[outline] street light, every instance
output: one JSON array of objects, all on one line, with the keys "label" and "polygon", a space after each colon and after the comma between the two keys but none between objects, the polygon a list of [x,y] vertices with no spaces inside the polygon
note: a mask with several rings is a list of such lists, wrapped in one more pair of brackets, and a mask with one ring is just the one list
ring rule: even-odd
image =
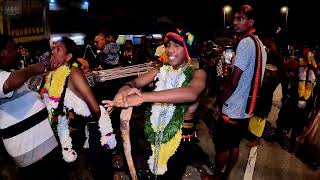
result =
[{"label": "street light", "polygon": [[283,6],[283,8],[282,6],[280,10],[282,14],[285,14],[285,19],[286,17],[285,23],[287,28],[288,17],[288,13],[289,9],[288,6]]},{"label": "street light", "polygon": [[88,1],[84,1],[81,6],[81,8],[87,11],[88,13],[89,3]]},{"label": "street light", "polygon": [[232,9],[230,5],[225,5],[223,8],[224,22],[224,29],[226,26],[226,14],[228,14]]}]

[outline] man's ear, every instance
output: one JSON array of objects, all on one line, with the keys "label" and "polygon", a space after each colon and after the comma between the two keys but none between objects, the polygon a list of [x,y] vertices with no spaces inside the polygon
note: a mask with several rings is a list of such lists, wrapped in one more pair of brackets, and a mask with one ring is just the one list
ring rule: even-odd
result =
[{"label": "man's ear", "polygon": [[71,53],[68,53],[66,57],[66,60],[67,62],[71,60],[73,56]]},{"label": "man's ear", "polygon": [[249,19],[249,25],[252,26],[254,25],[254,20],[253,19]]}]

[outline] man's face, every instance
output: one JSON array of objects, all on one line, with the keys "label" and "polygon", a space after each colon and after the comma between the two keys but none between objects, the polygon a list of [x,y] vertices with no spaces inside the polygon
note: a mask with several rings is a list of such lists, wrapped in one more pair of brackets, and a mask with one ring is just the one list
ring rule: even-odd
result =
[{"label": "man's face", "polygon": [[17,58],[16,60],[17,54],[17,50],[14,42],[13,41],[9,41],[7,44],[6,49],[3,49],[0,53],[0,57],[1,61],[0,62],[0,66],[4,68],[12,68],[16,66],[17,64]]},{"label": "man's face", "polygon": [[108,35],[106,39],[106,42],[109,43],[113,42],[113,37],[110,35]]},{"label": "man's face", "polygon": [[204,53],[207,47],[208,43],[207,41],[203,41],[201,46],[200,49],[201,52]]},{"label": "man's face", "polygon": [[67,50],[63,42],[59,42],[59,41],[54,43],[50,61],[51,61],[51,68],[54,69],[55,69],[59,67],[64,64],[72,58],[72,55],[69,53],[67,53]]},{"label": "man's face", "polygon": [[249,27],[253,26],[253,21],[254,23],[253,19],[248,19],[246,15],[242,13],[235,13],[233,22],[234,30],[234,31],[239,33],[246,32],[249,28]]},{"label": "man's face", "polygon": [[103,50],[105,47],[106,43],[106,39],[105,37],[101,35],[97,35],[94,40],[94,43],[95,47],[99,50]]},{"label": "man's face", "polygon": [[179,68],[180,67],[186,63],[186,55],[184,51],[184,47],[172,41],[169,41],[166,45],[165,51],[169,59],[169,64],[175,68]]}]

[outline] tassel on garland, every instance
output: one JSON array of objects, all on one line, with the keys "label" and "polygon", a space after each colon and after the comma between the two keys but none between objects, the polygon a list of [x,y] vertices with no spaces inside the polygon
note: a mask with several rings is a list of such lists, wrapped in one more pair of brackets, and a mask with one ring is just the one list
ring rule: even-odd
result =
[{"label": "tassel on garland", "polygon": [[108,146],[108,149],[113,149],[116,145],[117,143],[115,138],[115,134],[113,134],[113,130],[110,117],[108,113],[103,106],[99,106],[100,108],[101,114],[100,118],[98,122],[100,127],[99,130],[101,133],[101,145],[104,146]]},{"label": "tassel on garland", "polygon": [[72,148],[72,140],[70,136],[69,126],[68,124],[68,120],[66,116],[59,116],[58,120],[59,119],[57,127],[58,134],[59,138],[62,148],[63,159],[67,162],[72,162],[76,160],[77,158],[77,153]]},{"label": "tassel on garland", "polygon": [[[98,122],[99,128],[101,135],[100,141],[102,146],[108,148],[106,149],[111,149],[115,148],[116,144],[117,144],[115,136],[115,134],[113,134],[113,130],[110,117],[109,116],[109,115],[103,106],[98,106],[100,107],[101,115]],[[89,133],[87,125],[85,131],[86,136],[86,140],[84,146],[82,147],[86,148],[89,148]]]}]

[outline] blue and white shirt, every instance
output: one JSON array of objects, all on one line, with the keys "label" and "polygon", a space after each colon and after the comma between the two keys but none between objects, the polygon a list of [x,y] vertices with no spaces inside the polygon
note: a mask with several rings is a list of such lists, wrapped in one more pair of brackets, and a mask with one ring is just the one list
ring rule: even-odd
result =
[{"label": "blue and white shirt", "polygon": [[[237,47],[234,65],[241,69],[243,72],[240,79],[237,87],[231,96],[227,100],[223,105],[222,113],[226,115],[230,118],[237,119],[242,119],[249,118],[245,111],[246,111],[247,102],[251,87],[251,83],[253,76],[255,64],[256,56],[256,49],[254,40],[250,37],[246,37],[240,41]],[[262,77],[263,77],[265,69],[267,56],[266,51],[261,41],[259,40],[260,45],[262,54]]]}]

